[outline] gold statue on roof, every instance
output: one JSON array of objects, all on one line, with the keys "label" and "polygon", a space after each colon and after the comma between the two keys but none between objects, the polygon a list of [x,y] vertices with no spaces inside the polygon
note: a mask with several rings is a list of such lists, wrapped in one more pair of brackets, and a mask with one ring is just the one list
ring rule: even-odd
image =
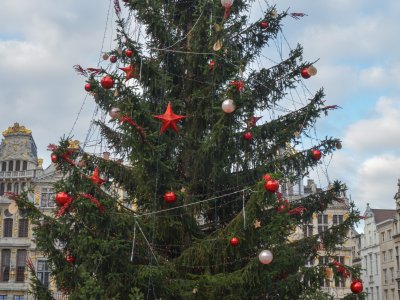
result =
[{"label": "gold statue on roof", "polygon": [[14,125],[9,127],[8,128],[8,129],[2,132],[3,136],[6,136],[14,134],[25,134],[29,135],[33,132],[32,131],[28,129],[24,126],[19,125],[19,123],[14,123]]}]

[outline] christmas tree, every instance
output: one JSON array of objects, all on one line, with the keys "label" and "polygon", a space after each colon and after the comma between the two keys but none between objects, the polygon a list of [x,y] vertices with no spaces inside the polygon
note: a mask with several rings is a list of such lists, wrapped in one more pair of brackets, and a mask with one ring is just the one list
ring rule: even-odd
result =
[{"label": "christmas tree", "polygon": [[[101,111],[110,115],[109,121],[102,117],[95,121],[112,157],[91,154],[64,137],[58,145],[50,145],[52,161],[65,176],[55,187],[57,208],[53,215],[45,215],[28,200],[27,193],[21,194],[17,201],[20,208],[26,210],[33,225],[37,248],[48,257],[53,277],[58,287],[73,299],[300,299],[321,295],[320,284],[326,275],[326,266],[332,267],[336,276],[358,278],[357,271],[335,262],[325,265],[305,267],[306,260],[315,259],[321,247],[332,254],[359,217],[353,206],[344,222],[313,236],[295,240],[291,237],[294,231],[335,201],[341,201],[345,186],[339,182],[332,183],[328,189],[288,202],[279,186],[301,180],[321,163],[321,157],[329,155],[340,146],[340,139],[325,138],[307,146],[302,142],[313,130],[316,121],[336,107],[325,103],[323,90],[305,98],[302,106],[296,109],[285,109],[290,94],[305,79],[317,73],[312,63],[303,61],[301,45],[288,52],[286,57],[268,67],[253,67],[262,53],[281,33],[281,22],[288,16],[299,18],[302,14],[276,11],[275,7],[267,6],[259,19],[248,16],[252,1],[232,0],[213,1],[193,0],[158,1],[126,0],[122,8],[116,0],[114,6],[117,19],[116,47],[104,54],[104,66],[93,68],[74,67],[78,72],[87,77],[85,88],[93,97]],[[39,280],[33,280],[33,292],[42,299],[51,299],[51,294],[44,291]],[[130,28],[133,15],[145,31],[145,39]],[[124,18],[122,10],[131,12]]]}]

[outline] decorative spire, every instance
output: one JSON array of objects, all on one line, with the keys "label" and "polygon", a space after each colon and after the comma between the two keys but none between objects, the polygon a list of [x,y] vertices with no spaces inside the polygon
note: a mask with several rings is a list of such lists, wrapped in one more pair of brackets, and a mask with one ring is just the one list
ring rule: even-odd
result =
[{"label": "decorative spire", "polygon": [[24,126],[20,126],[19,123],[14,123],[14,125],[9,127],[8,128],[8,129],[2,132],[3,136],[14,135],[18,134],[31,135],[32,131],[28,129]]},{"label": "decorative spire", "polygon": [[398,186],[398,190],[394,197],[395,200],[399,200],[400,202],[400,177],[398,180],[398,184],[397,184]]}]

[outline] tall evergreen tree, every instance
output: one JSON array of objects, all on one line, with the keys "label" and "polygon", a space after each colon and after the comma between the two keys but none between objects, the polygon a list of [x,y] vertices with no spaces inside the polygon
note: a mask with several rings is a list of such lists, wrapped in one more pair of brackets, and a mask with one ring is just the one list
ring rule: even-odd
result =
[{"label": "tall evergreen tree", "polygon": [[[254,1],[164,0],[125,0],[122,9],[133,12],[126,18],[121,17],[121,8],[117,0],[114,4],[117,17],[116,48],[107,53],[112,61],[97,69],[75,66],[76,70],[87,77],[86,88],[104,113],[110,113],[111,119],[107,122],[100,118],[96,123],[115,160],[86,153],[83,148],[73,147],[67,137],[51,147],[53,161],[66,177],[55,185],[57,208],[53,216],[44,215],[22,194],[18,201],[20,208],[26,209],[33,224],[38,249],[47,256],[57,285],[73,299],[294,299],[320,293],[319,287],[326,274],[325,266],[304,267],[305,261],[316,257],[321,244],[331,254],[359,217],[353,206],[345,221],[317,235],[297,240],[290,238],[296,227],[308,223],[314,214],[323,211],[332,201],[339,201],[345,187],[337,181],[327,189],[287,203],[278,190],[278,185],[301,179],[320,163],[320,156],[330,155],[341,141],[334,138],[326,138],[304,149],[300,139],[307,136],[317,120],[335,106],[325,106],[323,90],[319,90],[298,109],[284,110],[290,94],[305,78],[313,74],[310,62],[303,62],[301,45],[292,49],[284,59],[268,68],[251,68],[264,49],[280,35],[282,21],[290,12],[278,13],[274,7],[267,7],[258,20],[249,17],[249,9]],[[129,28],[132,15],[143,25],[146,37],[137,39]],[[356,278],[357,271],[345,268]],[[48,295],[40,285],[40,295]]]}]

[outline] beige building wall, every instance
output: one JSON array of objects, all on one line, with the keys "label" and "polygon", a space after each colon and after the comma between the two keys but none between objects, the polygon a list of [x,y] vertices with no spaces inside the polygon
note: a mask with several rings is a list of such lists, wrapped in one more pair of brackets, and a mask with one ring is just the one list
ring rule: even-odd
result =
[{"label": "beige building wall", "polygon": [[389,219],[377,225],[377,232],[379,237],[380,249],[381,275],[381,280],[382,300],[399,300],[397,290],[397,286],[396,282],[397,272],[395,260],[395,253],[393,235],[393,227],[394,223],[393,219]]}]

